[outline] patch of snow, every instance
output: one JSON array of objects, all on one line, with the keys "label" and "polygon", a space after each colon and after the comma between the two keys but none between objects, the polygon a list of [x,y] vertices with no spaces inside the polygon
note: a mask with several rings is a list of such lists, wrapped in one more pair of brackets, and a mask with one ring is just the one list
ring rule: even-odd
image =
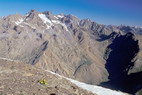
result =
[{"label": "patch of snow", "polygon": [[60,15],[57,15],[58,18],[63,18],[65,16]]},{"label": "patch of snow", "polygon": [[136,26],[133,27],[136,28],[142,28],[142,27]]},{"label": "patch of snow", "polygon": [[[38,14],[38,15],[45,24],[46,24],[47,28],[47,29],[52,28],[50,27],[54,24],[51,22],[52,21],[48,19],[45,14]],[[49,25],[47,25],[48,22]]]},{"label": "patch of snow", "polygon": [[29,16],[29,14],[28,12],[25,16],[27,16],[25,17]]},{"label": "patch of snow", "polygon": [[34,29],[35,29],[37,28],[33,26],[25,22],[23,23],[29,26]]},{"label": "patch of snow", "polygon": [[13,60],[8,58],[0,57],[0,59],[10,61],[15,61],[16,62],[18,60]]},{"label": "patch of snow", "polygon": [[95,94],[100,95],[128,95],[128,94],[113,90],[105,88],[99,86],[91,85],[81,82],[68,78],[60,75],[51,71],[47,70],[46,71],[48,72],[55,75],[59,76],[60,78],[64,78],[68,80],[79,87],[84,89],[88,91],[90,91]]},{"label": "patch of snow", "polygon": [[53,23],[57,24],[61,24],[62,23],[56,20],[52,20]]},{"label": "patch of snow", "polygon": [[136,26],[134,26],[134,28],[139,28]]},{"label": "patch of snow", "polygon": [[69,31],[67,27],[64,23],[60,23],[62,22],[56,20],[52,20],[52,21],[54,24],[58,24],[62,25],[65,29],[67,31]]},{"label": "patch of snow", "polygon": [[44,23],[48,23],[52,25],[52,22],[47,18],[45,14],[38,14],[38,15]]},{"label": "patch of snow", "polygon": [[74,80],[67,78],[67,80],[68,80],[77,85],[77,86],[92,92],[93,93],[94,93],[98,95],[129,95],[127,94],[113,90],[112,90],[105,88],[97,86],[87,84]]},{"label": "patch of snow", "polygon": [[64,30],[68,31],[68,29],[66,25],[64,24],[61,25],[66,29]]},{"label": "patch of snow", "polygon": [[25,27],[23,25],[19,25],[21,27]]},{"label": "patch of snow", "polygon": [[14,23],[17,25],[21,24],[24,20],[22,17],[21,19],[20,19]]},{"label": "patch of snow", "polygon": [[57,19],[59,18],[57,16],[53,16]]}]

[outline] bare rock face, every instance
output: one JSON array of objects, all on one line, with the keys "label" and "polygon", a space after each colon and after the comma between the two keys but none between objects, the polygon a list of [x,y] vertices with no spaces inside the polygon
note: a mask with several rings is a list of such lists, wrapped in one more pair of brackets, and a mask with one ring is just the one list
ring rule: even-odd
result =
[{"label": "bare rock face", "polygon": [[[98,24],[88,19],[81,20],[76,17],[72,15],[63,15],[65,14],[54,15],[50,12],[47,11],[42,13],[32,10],[24,16],[17,15],[11,15],[0,19],[0,58],[8,58],[13,60],[17,60],[24,63],[31,64],[44,69],[50,70],[64,76],[79,80],[80,81],[91,84],[99,84],[103,82],[107,82],[111,73],[109,71],[106,67],[107,61],[110,57],[111,49],[107,48],[120,36],[127,36],[130,31],[135,39],[138,40],[138,44],[137,44],[140,49],[133,59],[129,59],[135,63],[128,71],[129,74],[141,72],[142,70],[142,50],[141,52],[142,47],[141,42],[142,42],[141,35],[142,28],[137,27],[121,26],[114,26],[110,25],[106,26],[107,25]],[[134,59],[135,61],[131,60]],[[118,63],[113,63],[116,64]]]},{"label": "bare rock face", "polygon": [[[45,12],[41,13],[34,10],[32,10],[24,16],[17,15],[13,15],[6,17],[2,18],[0,21],[1,32],[0,43],[1,47],[0,52],[0,57],[3,58],[7,58],[20,61],[24,63],[36,65],[37,67],[41,67],[55,72],[68,77],[77,79],[84,82],[94,84],[98,84],[103,81],[106,81],[107,79],[108,74],[104,64],[106,62],[103,58],[103,53],[105,50],[105,48],[99,48],[105,45],[106,47],[108,42],[107,41],[101,42],[94,40],[99,38],[99,34],[95,35],[91,34],[105,26],[101,25],[100,27],[96,23],[96,27],[93,22],[89,20],[80,20],[76,17],[72,15],[63,15],[65,14],[57,15],[53,15],[53,14],[49,12]],[[92,26],[95,30],[94,32],[91,30]]]}]

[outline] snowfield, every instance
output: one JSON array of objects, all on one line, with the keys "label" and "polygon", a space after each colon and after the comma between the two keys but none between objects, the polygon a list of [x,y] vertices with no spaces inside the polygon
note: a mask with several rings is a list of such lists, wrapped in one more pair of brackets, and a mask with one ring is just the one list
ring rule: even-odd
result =
[{"label": "snowfield", "polygon": [[71,79],[60,75],[56,73],[46,70],[46,71],[58,76],[62,78],[64,78],[68,80],[79,87],[88,91],[90,91],[95,94],[100,95],[130,95],[122,92],[121,92],[109,89],[98,86],[86,84],[87,83],[80,82],[76,80]]},{"label": "snowfield", "polygon": [[[46,24],[47,23],[51,24],[49,25],[47,25],[47,29],[48,29],[55,24],[59,24],[64,27],[67,32],[68,30],[68,29],[66,25],[57,20],[49,20],[46,16],[45,14],[38,14],[38,15],[42,21]],[[64,17],[59,15],[58,15],[58,17]]]},{"label": "snowfield", "polygon": [[47,23],[52,24],[52,22],[45,16],[47,15],[42,14],[38,14],[38,15],[44,23]]},{"label": "snowfield", "polygon": [[25,19],[20,18],[22,19],[20,19],[14,23],[17,25],[21,24],[24,20]]}]

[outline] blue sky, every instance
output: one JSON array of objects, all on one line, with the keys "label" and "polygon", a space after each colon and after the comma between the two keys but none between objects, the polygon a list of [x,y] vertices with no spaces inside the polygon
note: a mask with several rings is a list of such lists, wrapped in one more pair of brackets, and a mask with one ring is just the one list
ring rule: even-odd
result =
[{"label": "blue sky", "polygon": [[97,22],[101,24],[109,24],[118,25],[123,24],[133,26],[142,26],[142,0],[0,0],[0,16],[6,16],[10,14],[14,14],[16,13],[24,15],[32,9],[34,9],[41,12],[44,11],[50,11],[54,14],[64,13],[65,14],[72,14],[82,19],[87,18],[88,18]]}]

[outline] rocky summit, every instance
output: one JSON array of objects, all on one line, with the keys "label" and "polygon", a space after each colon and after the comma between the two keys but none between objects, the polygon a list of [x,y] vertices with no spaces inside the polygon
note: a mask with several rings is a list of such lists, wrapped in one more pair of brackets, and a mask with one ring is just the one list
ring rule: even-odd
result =
[{"label": "rocky summit", "polygon": [[[132,94],[142,95],[142,50],[141,52],[142,46],[142,27],[119,25],[121,26],[107,25],[99,24],[89,19],[82,19],[82,20],[71,14],[67,15],[63,14],[55,15],[48,11],[43,12],[39,12],[32,10],[24,16],[18,14],[6,16],[0,18],[0,59],[5,59],[17,61],[21,63],[30,64],[36,68],[40,68],[42,70],[49,70],[60,75],[80,81],[89,84],[98,85],[112,89],[121,91]],[[83,95],[82,93],[78,95]]]}]

